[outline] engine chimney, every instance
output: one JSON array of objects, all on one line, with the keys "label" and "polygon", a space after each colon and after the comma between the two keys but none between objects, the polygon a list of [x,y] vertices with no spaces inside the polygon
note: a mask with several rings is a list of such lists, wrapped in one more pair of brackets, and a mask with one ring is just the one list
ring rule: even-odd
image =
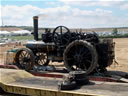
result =
[{"label": "engine chimney", "polygon": [[34,40],[38,41],[38,16],[34,16],[33,18],[34,28],[34,35],[33,33],[34,37]]}]

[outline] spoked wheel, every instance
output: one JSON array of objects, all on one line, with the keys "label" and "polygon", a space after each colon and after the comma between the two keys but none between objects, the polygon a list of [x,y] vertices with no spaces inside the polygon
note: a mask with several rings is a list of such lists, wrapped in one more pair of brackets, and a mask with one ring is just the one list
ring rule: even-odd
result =
[{"label": "spoked wheel", "polygon": [[26,71],[30,71],[33,67],[33,66],[35,63],[34,55],[32,51],[30,49],[26,48],[21,48],[23,49],[19,49],[16,54],[15,58],[16,64],[20,69],[25,69]]},{"label": "spoked wheel", "polygon": [[60,26],[56,27],[53,31],[53,40],[55,44],[59,46],[63,45],[63,46],[67,45],[70,41],[71,35],[70,31],[67,27],[63,26]]},{"label": "spoked wheel", "polygon": [[63,55],[64,63],[66,67],[69,71],[73,71],[73,70],[77,71],[78,70],[82,70],[86,71],[86,74],[92,73],[91,72],[96,68],[97,64],[97,59],[98,61],[96,49],[88,42],[81,40],[77,40],[75,41],[74,41],[67,46],[65,50]]},{"label": "spoked wheel", "polygon": [[49,61],[46,53],[36,53],[36,61],[35,59],[36,64],[42,66],[42,65],[47,66],[49,63]]}]

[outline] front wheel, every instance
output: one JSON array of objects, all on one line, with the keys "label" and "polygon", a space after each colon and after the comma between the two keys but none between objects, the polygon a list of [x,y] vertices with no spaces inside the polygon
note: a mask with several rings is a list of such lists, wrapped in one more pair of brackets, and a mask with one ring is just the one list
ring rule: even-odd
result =
[{"label": "front wheel", "polygon": [[22,48],[18,50],[15,57],[15,62],[18,68],[19,67],[21,69],[25,69],[26,71],[30,71],[33,67],[35,63],[35,60],[33,52],[29,49],[27,48]]}]

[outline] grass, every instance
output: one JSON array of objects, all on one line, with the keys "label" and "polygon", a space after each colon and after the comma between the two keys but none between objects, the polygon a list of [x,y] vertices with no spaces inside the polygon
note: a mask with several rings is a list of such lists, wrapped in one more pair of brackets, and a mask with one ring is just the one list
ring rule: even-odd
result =
[{"label": "grass", "polygon": [[9,39],[18,40],[34,40],[34,38],[31,34],[30,36],[15,36],[9,37]]}]

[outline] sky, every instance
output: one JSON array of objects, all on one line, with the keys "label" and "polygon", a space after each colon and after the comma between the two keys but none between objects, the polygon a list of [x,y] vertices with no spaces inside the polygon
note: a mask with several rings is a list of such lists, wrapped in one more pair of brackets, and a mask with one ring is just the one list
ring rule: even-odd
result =
[{"label": "sky", "polygon": [[94,28],[113,27],[128,27],[128,0],[0,0],[0,19],[0,25],[6,26],[4,25],[21,26],[33,26],[33,16],[39,16],[39,26],[42,27],[55,27],[61,25],[66,26],[70,28]]}]

